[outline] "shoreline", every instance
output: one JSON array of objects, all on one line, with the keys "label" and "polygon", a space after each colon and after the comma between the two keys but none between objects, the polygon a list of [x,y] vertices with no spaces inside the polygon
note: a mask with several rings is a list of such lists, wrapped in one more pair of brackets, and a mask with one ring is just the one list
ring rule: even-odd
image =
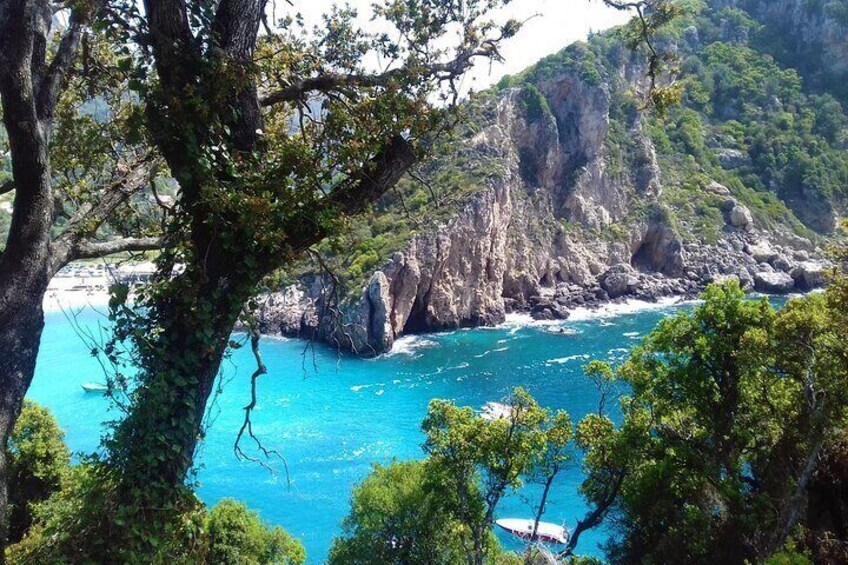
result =
[{"label": "shoreline", "polygon": [[[577,306],[569,310],[567,318],[553,319],[534,319],[529,310],[508,313],[502,322],[494,325],[471,326],[442,331],[429,331],[399,335],[394,341],[392,348],[378,356],[403,355],[417,349],[435,346],[428,337],[460,330],[517,329],[528,327],[558,327],[571,322],[582,322],[614,318],[643,312],[693,304],[697,304],[700,300],[687,293],[679,295],[670,295],[651,300],[630,297],[603,301],[589,306]],[[148,274],[149,270],[146,266],[125,267],[116,275],[115,271],[101,270],[85,276],[73,274],[58,275],[52,279],[44,296],[43,307],[45,314],[67,311],[78,313],[87,309],[102,313],[107,309],[110,297],[109,287],[116,282],[124,280],[129,276],[137,278],[139,274]],[[780,296],[791,298],[824,291],[821,287],[805,293],[769,294],[750,292],[746,296],[753,298],[764,296]],[[286,341],[297,337],[276,332],[262,332],[263,339]]]},{"label": "shoreline", "polygon": [[568,310],[569,316],[563,319],[547,320],[534,319],[529,312],[514,312],[506,315],[505,321],[495,327],[520,325],[527,326],[537,326],[560,325],[566,322],[578,322],[598,319],[613,318],[641,312],[697,303],[699,299],[693,298],[688,294],[663,296],[653,301],[636,298],[617,299],[604,301],[592,306],[577,306],[572,309]]},{"label": "shoreline", "polygon": [[69,288],[63,285],[54,285],[52,281],[45,294],[42,306],[45,314],[65,311],[69,310],[78,311],[88,308],[96,310],[108,307],[109,295],[108,287],[96,286],[81,288],[77,285],[71,285],[75,288]]},{"label": "shoreline", "polygon": [[45,313],[58,312],[69,310],[78,311],[88,308],[96,309],[107,307],[110,299],[109,286],[118,283],[131,283],[144,281],[155,272],[155,266],[150,262],[129,265],[101,263],[94,265],[72,263],[59,271],[50,281],[43,299],[42,307]]},{"label": "shoreline", "polygon": [[[570,311],[570,316],[564,319],[546,320],[534,319],[529,312],[515,312],[507,314],[503,322],[490,326],[472,326],[450,330],[403,334],[395,340],[391,349],[373,358],[391,357],[401,355],[414,356],[423,350],[438,347],[438,343],[432,338],[442,335],[448,335],[458,331],[481,330],[508,330],[513,333],[526,328],[547,328],[562,327],[573,322],[581,322],[602,321],[647,312],[700,304],[703,300],[687,295],[661,297],[654,301],[632,298],[604,302],[594,306],[579,306]],[[824,288],[816,288],[804,293],[772,294],[753,292],[746,293],[746,299],[773,298],[793,299],[823,292]]]}]

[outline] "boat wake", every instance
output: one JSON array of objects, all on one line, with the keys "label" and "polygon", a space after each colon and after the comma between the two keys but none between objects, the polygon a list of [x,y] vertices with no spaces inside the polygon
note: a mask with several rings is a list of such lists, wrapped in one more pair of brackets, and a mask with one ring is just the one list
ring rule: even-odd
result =
[{"label": "boat wake", "polygon": [[586,360],[590,359],[590,355],[586,354],[577,354],[561,358],[547,360],[545,363],[548,366],[564,364],[568,363],[572,361],[581,360]]}]

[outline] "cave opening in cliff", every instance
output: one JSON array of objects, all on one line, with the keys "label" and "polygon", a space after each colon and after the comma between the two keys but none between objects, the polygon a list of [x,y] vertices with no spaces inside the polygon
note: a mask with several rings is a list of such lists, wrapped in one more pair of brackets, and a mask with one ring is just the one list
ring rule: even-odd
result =
[{"label": "cave opening in cliff", "polygon": [[658,270],[652,258],[653,249],[652,248],[652,243],[645,241],[643,242],[632,256],[630,262],[632,267],[642,272],[651,273],[657,272]]},{"label": "cave opening in cliff", "polygon": [[425,332],[429,330],[426,319],[426,310],[421,300],[416,298],[409,315],[404,325],[403,334],[406,335]]}]

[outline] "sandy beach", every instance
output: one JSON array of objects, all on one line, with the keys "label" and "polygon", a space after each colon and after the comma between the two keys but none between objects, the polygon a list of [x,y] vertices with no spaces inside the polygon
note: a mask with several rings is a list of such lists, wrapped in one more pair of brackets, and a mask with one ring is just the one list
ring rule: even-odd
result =
[{"label": "sandy beach", "polygon": [[72,264],[65,267],[51,280],[44,298],[43,307],[46,312],[65,310],[78,310],[91,307],[92,308],[104,309],[109,303],[109,286],[117,282],[131,282],[146,279],[154,270],[154,263],[146,262],[132,265],[86,264]]}]

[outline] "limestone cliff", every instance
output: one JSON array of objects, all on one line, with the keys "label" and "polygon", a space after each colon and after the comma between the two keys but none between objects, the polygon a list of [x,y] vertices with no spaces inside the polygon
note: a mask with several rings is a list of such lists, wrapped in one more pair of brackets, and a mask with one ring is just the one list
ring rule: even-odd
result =
[{"label": "limestone cliff", "polygon": [[[745,287],[766,292],[805,290],[821,283],[823,265],[818,236],[800,223],[794,213],[737,181],[736,171],[755,171],[748,148],[734,145],[723,136],[723,122],[703,126],[703,136],[708,139],[702,163],[678,163],[684,157],[667,148],[659,153],[655,142],[658,120],[641,111],[637,101],[644,87],[644,71],[640,58],[612,40],[590,49],[580,44],[525,73],[521,81],[489,93],[480,104],[479,123],[457,147],[463,166],[481,156],[498,164],[498,170],[478,181],[449,216],[412,234],[371,274],[361,291],[342,299],[333,275],[318,272],[301,276],[295,284],[262,298],[259,315],[264,332],[317,338],[367,356],[387,351],[401,334],[500,323],[509,311],[526,311],[538,318],[566,318],[571,307],[624,297],[651,299],[666,295],[692,295],[712,281],[735,276]],[[704,42],[703,32],[691,25],[666,47],[695,54]],[[695,192],[688,185],[690,176],[700,183]]]},{"label": "limestone cliff", "polygon": [[738,8],[744,10],[766,27],[760,31],[770,43],[771,54],[784,63],[796,68],[807,78],[810,85],[820,90],[829,90],[835,88],[844,93],[846,87],[843,83],[848,76],[848,36],[845,32],[848,24],[848,2],[842,0],[714,0],[710,3],[715,9],[726,8]]}]

